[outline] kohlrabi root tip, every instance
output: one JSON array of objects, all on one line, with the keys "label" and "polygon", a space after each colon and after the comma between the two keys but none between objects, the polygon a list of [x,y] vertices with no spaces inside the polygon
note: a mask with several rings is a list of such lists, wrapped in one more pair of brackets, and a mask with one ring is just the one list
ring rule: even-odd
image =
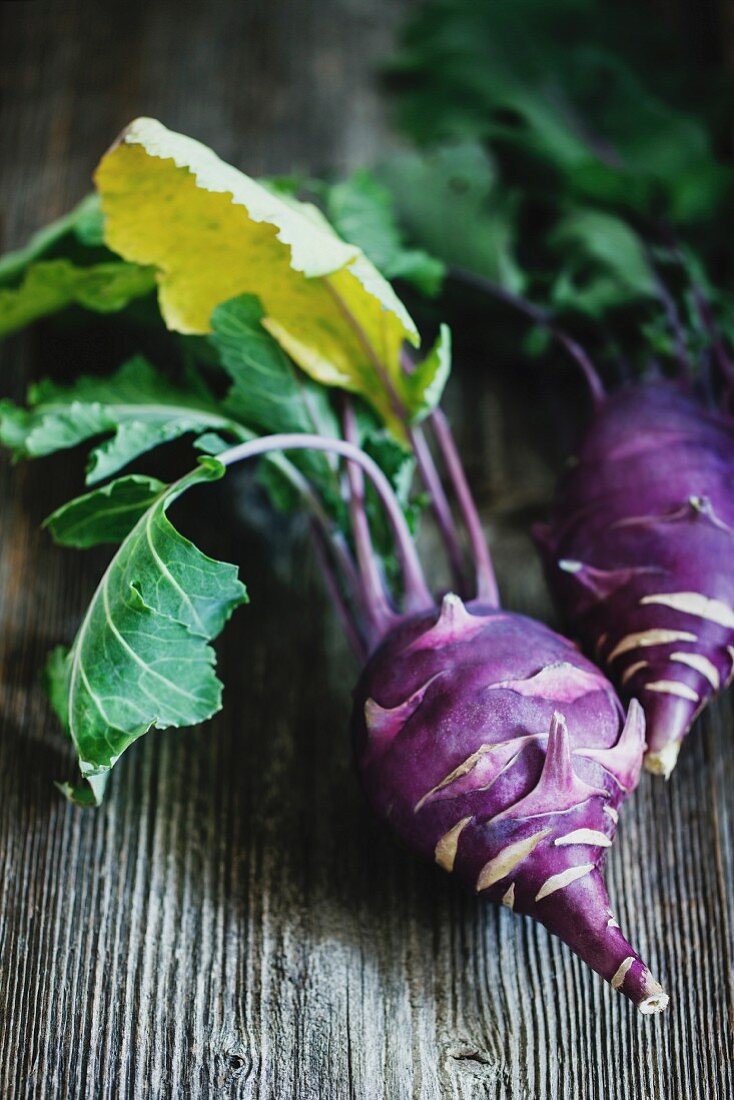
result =
[{"label": "kohlrabi root tip", "polygon": [[637,1005],[638,1010],[644,1015],[651,1015],[658,1014],[664,1011],[668,1006],[670,998],[660,986],[659,992],[654,993],[641,1001]]},{"label": "kohlrabi root tip", "polygon": [[655,775],[662,775],[667,781],[676,765],[681,745],[681,741],[671,741],[660,750],[646,753],[643,762],[646,770]]}]

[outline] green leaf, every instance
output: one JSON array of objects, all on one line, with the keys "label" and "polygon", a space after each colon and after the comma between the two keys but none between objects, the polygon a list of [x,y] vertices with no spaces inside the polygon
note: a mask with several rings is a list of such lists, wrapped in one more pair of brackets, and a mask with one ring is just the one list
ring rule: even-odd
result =
[{"label": "green leaf", "polygon": [[[243,295],[217,307],[212,314],[212,334],[208,337],[232,383],[224,407],[232,416],[263,433],[292,432],[313,433],[326,437],[340,438],[339,423],[331,405],[329,391],[315,383],[295,366],[263,325],[264,313],[258,299],[251,295]],[[340,494],[334,463],[322,453],[294,452],[291,461],[318,484],[327,495],[327,503],[333,503]]]},{"label": "green leaf", "polygon": [[[221,453],[230,447],[231,443],[215,432],[206,432],[195,440],[194,447],[203,453],[215,456]],[[243,432],[242,441],[246,438]]]},{"label": "green leaf", "polygon": [[44,523],[57,543],[61,545],[86,548],[103,543],[119,543],[126,537],[138,521],[166,488],[165,484],[153,478],[140,475],[132,475],[114,480],[101,488],[76,498],[53,512]]},{"label": "green leaf", "polygon": [[626,304],[640,298],[655,298],[657,291],[645,250],[637,234],[619,217],[599,210],[579,209],[568,214],[557,224],[548,240],[564,266],[552,289],[552,301],[556,307],[574,309],[599,317],[609,308]]},{"label": "green leaf", "polygon": [[426,154],[414,153],[400,154],[386,163],[379,172],[394,196],[398,213],[411,238],[449,266],[464,268],[485,276],[509,290],[518,291],[523,287],[523,277],[514,257],[516,234],[515,199],[500,191],[494,162],[478,144],[469,142],[440,148]]},{"label": "green leaf", "polygon": [[123,541],[100,582],[72,646],[65,657],[56,652],[48,669],[49,694],[76,747],[82,776],[93,785],[93,801],[101,800],[100,783],[128,746],[150,729],[180,728],[206,720],[220,708],[222,687],[214,671],[214,652],[207,642],[217,636],[235,608],[247,600],[246,590],[237,578],[237,567],[208,558],[174,528],[166,514],[171,503],[192,487],[221,478],[225,467],[208,457],[191,473],[162,491]]},{"label": "green leaf", "polygon": [[403,279],[428,296],[434,296],[440,291],[444,273],[444,264],[422,250],[406,248],[402,234],[398,226],[393,197],[389,189],[382,184],[368,170],[359,170],[349,178],[328,188],[326,198],[326,212],[335,229],[345,240],[358,246],[387,279]]},{"label": "green leaf", "polygon": [[256,296],[242,295],[217,307],[212,314],[212,333],[208,339],[217,352],[221,363],[233,382],[225,406],[241,421],[267,432],[311,432],[338,437],[338,423],[331,407],[328,392],[297,369],[279,345],[263,326],[264,312]]},{"label": "green leaf", "polygon": [[0,336],[16,331],[38,319],[75,304],[95,312],[106,313],[119,311],[135,299],[151,293],[155,286],[155,277],[153,269],[119,261],[94,264],[87,267],[77,267],[68,259],[35,262],[27,268],[22,283],[17,287],[0,287]]},{"label": "green leaf", "polygon": [[28,409],[19,408],[8,402],[0,403],[0,442],[12,449],[16,457],[36,457],[50,454],[102,435],[109,437],[91,451],[86,482],[93,484],[111,476],[138,456],[159,445],[189,433],[200,435],[210,429],[227,432],[239,439],[244,438],[242,426],[222,412],[214,400],[176,388],[143,358],[137,355],[123,365],[109,378],[82,377],[70,386],[62,388],[47,380],[31,388]]},{"label": "green leaf", "polygon": [[70,236],[83,245],[89,247],[99,247],[104,245],[103,222],[99,198],[95,193],[87,196],[68,213],[36,232],[24,247],[7,253],[0,258],[0,285],[17,282],[26,268],[32,263],[54,251],[61,241]]},{"label": "green leaf", "polygon": [[732,193],[732,170],[716,163],[706,121],[695,117],[696,106],[711,114],[712,102],[723,119],[727,113],[715,77],[704,83],[704,102],[700,78],[668,25],[631,3],[605,5],[592,0],[503,0],[442,0],[420,5],[404,31],[402,52],[392,67],[400,79],[400,111],[403,128],[423,144],[475,138],[491,144],[514,174],[520,173],[540,201],[558,189],[572,199],[613,204],[638,213],[685,222],[711,217],[712,209]]},{"label": "green leaf", "polygon": [[412,421],[416,424],[437,407],[442,398],[443,392],[451,371],[451,332],[447,325],[442,324],[437,338],[432,349],[424,360],[419,363],[408,379],[413,395],[413,407],[417,410]]}]

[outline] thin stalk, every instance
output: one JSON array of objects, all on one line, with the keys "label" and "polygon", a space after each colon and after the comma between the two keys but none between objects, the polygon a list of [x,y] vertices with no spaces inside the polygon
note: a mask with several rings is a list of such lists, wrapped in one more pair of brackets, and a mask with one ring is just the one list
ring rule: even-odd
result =
[{"label": "thin stalk", "polygon": [[[434,517],[448,557],[458,594],[464,598],[467,594],[467,586],[464,565],[464,557],[448,499],[422,428],[410,426],[407,418],[404,414],[404,421],[415,456],[420,477],[429,496]],[[401,363],[405,372],[410,375],[415,369],[415,364],[408,352],[404,350],[401,354]]]},{"label": "thin stalk", "polygon": [[[440,413],[440,427],[434,419],[434,430],[448,470],[467,529],[477,574],[478,595],[498,607],[498,591],[489,553],[474,503],[447,420]],[[325,282],[338,307],[349,322],[389,393],[393,410],[410,435],[410,428],[405,410],[389,376],[364,330],[328,279]],[[565,334],[555,331],[557,338],[573,349],[586,377],[595,405],[601,404],[606,396],[603,386],[593,365],[581,348]],[[450,541],[456,537],[445,496],[445,510],[439,502],[443,520],[448,522],[447,532]],[[447,542],[447,550],[450,556],[456,553]],[[436,482],[440,488],[440,479],[436,477]],[[549,320],[543,322],[549,327]],[[471,278],[471,273],[463,273]]]},{"label": "thin stalk", "polygon": [[716,362],[723,379],[729,401],[734,395],[734,366],[727,351],[707,296],[691,270],[674,230],[668,225],[662,225],[661,229],[674,257],[688,278],[696,311],[709,337]]},{"label": "thin stalk", "polygon": [[[381,629],[383,623],[389,621],[391,610],[374,551],[365,504],[364,477],[362,469],[349,462],[346,470],[349,490],[348,504],[353,536],[360,570],[368,599],[368,609],[377,631]],[[347,394],[343,398],[343,426],[346,441],[356,447],[358,436],[353,406]]]},{"label": "thin stalk", "polygon": [[384,508],[394,534],[403,574],[406,610],[411,611],[427,610],[435,605],[426,584],[414,542],[400,505],[388,480],[382,470],[367,454],[349,442],[303,433],[277,433],[234,446],[216,457],[226,467],[237,462],[277,451],[311,450],[335,454],[359,466],[370,479]]},{"label": "thin stalk", "polygon": [[335,527],[310,483],[300,470],[280,454],[272,454],[271,460],[299,493],[311,514],[312,522],[318,526],[325,542],[331,547],[331,551],[362,614],[367,615],[367,600],[362,580],[356,567],[349,547],[342,533]]},{"label": "thin stalk", "polygon": [[452,277],[493,296],[518,310],[548,331],[576,362],[583,374],[595,407],[600,407],[606,398],[606,391],[597,370],[588,354],[576,340],[557,326],[550,315],[540,307],[528,301],[521,296],[504,288],[481,275],[464,269],[454,267],[449,270]]},{"label": "thin stalk", "polygon": [[478,513],[449,424],[444,414],[439,408],[430,413],[429,419],[448,474],[450,478],[469,538],[473,558],[475,563],[477,580],[477,598],[495,607],[499,606],[499,597],[497,584],[491,558]]},{"label": "thin stalk", "polygon": [[684,329],[676,303],[661,276],[651,257],[648,255],[648,263],[656,288],[658,296],[663,306],[675,344],[679,373],[679,377],[682,382],[691,382],[691,362],[688,354]]},{"label": "thin stalk", "polygon": [[692,287],[693,300],[700,318],[708,334],[717,364],[729,395],[734,394],[734,367],[728,353],[708,300],[700,288],[695,283]]},{"label": "thin stalk", "polygon": [[312,521],[311,527],[314,549],[325,585],[339,616],[342,626],[353,651],[358,660],[362,664],[367,656],[367,648],[355,618],[353,611],[343,593],[329,555],[329,545],[321,527],[316,521]]},{"label": "thin stalk", "polygon": [[463,556],[450,506],[423,431],[419,428],[411,428],[410,437],[420,475],[431,500],[431,505],[439,532],[443,541],[459,596],[467,596],[467,587]]}]

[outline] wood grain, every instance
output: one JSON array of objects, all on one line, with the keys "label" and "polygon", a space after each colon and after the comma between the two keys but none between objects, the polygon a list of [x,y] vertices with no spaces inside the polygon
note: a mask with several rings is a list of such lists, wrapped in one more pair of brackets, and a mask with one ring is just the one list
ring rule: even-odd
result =
[{"label": "wood grain", "polygon": [[[80,462],[75,457],[14,469],[0,465],[0,679],[0,1097],[99,1097],[386,1098],[721,1098],[734,1096],[734,982],[732,970],[734,766],[731,695],[707,712],[669,784],[647,777],[626,810],[607,874],[621,923],[673,996],[667,1015],[643,1019],[539,928],[463,895],[437,870],[414,863],[369,819],[352,770],[346,729],[353,667],[297,531],[284,531],[266,546],[252,525],[253,499],[245,494],[238,509],[216,490],[195,506],[210,549],[239,563],[254,599],[232,622],[218,648],[226,687],[225,710],[204,728],[149,737],[121,761],[104,809],[85,813],[63,803],[51,781],[71,774],[72,763],[37,681],[48,647],[72,636],[105,557],[55,550],[39,528],[41,518],[79,484]],[[401,7],[387,0],[217,0],[207,4],[30,2],[0,4],[0,180],[5,248],[82,196],[95,160],[125,121],[146,112],[203,139],[252,172],[347,166],[370,159],[386,140],[370,67],[387,47]],[[544,416],[517,387],[472,370],[468,348],[453,384],[451,403],[490,528],[506,604],[546,617],[550,611],[526,529],[551,489]],[[18,396],[37,373],[107,365],[115,351],[103,324],[84,336],[73,332],[8,340],[2,350],[1,392]]]}]

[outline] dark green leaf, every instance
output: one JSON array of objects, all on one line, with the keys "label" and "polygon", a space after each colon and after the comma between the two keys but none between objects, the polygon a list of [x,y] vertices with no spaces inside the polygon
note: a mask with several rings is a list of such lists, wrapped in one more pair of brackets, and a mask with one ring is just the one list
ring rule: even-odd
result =
[{"label": "dark green leaf", "polygon": [[523,287],[523,277],[514,257],[516,233],[514,200],[499,191],[494,162],[478,144],[466,143],[444,147],[425,154],[409,153],[398,155],[384,165],[380,174],[393,193],[399,215],[411,237],[449,266],[464,268],[485,276],[509,290],[518,291]]},{"label": "dark green leaf", "polygon": [[[393,67],[401,82],[401,119],[406,130],[424,144],[475,137],[492,144],[540,197],[558,186],[574,199],[616,204],[629,210],[685,222],[705,217],[732,187],[732,172],[716,163],[706,125],[692,114],[691,103],[701,102],[700,79],[663,21],[652,19],[631,2],[605,6],[596,0],[492,0],[443,0],[421,5],[404,32],[402,52]],[[682,104],[682,110],[666,101],[662,93],[673,93]]]},{"label": "dark green leaf", "polygon": [[108,378],[82,377],[70,386],[61,388],[48,380],[32,388],[29,395],[30,409],[21,409],[7,402],[0,405],[0,442],[12,449],[17,457],[37,457],[65,449],[99,436],[109,437],[91,451],[86,482],[92,484],[111,476],[138,456],[163,443],[189,433],[200,435],[209,430],[226,431],[239,439],[246,435],[240,425],[222,412],[214,400],[176,388],[143,358],[138,356],[125,363],[115,374]]},{"label": "dark green leaf", "polygon": [[22,282],[18,287],[0,287],[0,336],[16,331],[36,320],[74,304],[96,312],[107,313],[121,310],[133,300],[149,294],[155,286],[154,270],[117,260],[79,268],[66,259],[34,262],[27,268]]},{"label": "dark green leaf", "polygon": [[567,215],[558,223],[549,238],[549,244],[558,256],[563,269],[552,290],[552,302],[559,308],[577,309],[598,318],[608,309],[641,298],[655,298],[656,286],[643,245],[636,233],[618,216],[592,209],[578,209]]},{"label": "dark green leaf", "polygon": [[116,480],[96,490],[76,498],[53,512],[46,520],[44,524],[50,531],[55,541],[61,545],[86,548],[103,543],[119,543],[127,536],[143,514],[147,511],[166,488],[165,484],[153,478],[140,475],[131,475]]},{"label": "dark green leaf", "polygon": [[[309,433],[338,438],[341,430],[331,404],[329,392],[299,371],[262,325],[263,312],[257,297],[244,295],[216,307],[212,315],[212,333],[209,338],[232,382],[224,408],[238,420],[263,433],[292,432]],[[324,454],[294,452],[292,462],[317,483],[333,504],[340,495],[334,465]]]},{"label": "dark green leaf", "polygon": [[215,459],[207,458],[193,472],[162,491],[122,543],[97,588],[72,647],[64,657],[56,652],[48,669],[49,694],[60,718],[65,722],[77,751],[82,776],[91,784],[94,801],[100,801],[102,781],[127,747],[151,728],[181,727],[204,721],[220,708],[222,686],[214,671],[214,652],[207,642],[217,636],[235,608],[246,600],[246,591],[237,578],[236,568],[205,556],[173,527],[165,514],[171,503],[193,486],[221,478],[225,470]]},{"label": "dark green leaf", "polygon": [[36,232],[24,247],[7,253],[0,258],[0,285],[11,284],[18,281],[26,268],[32,263],[47,255],[66,237],[72,236],[81,244],[88,247],[96,247],[104,245],[103,232],[103,219],[98,195],[94,193],[87,196],[70,212]]},{"label": "dark green leaf", "polygon": [[212,332],[209,338],[232,382],[225,406],[242,422],[267,432],[291,431],[338,435],[338,426],[328,398],[328,392],[299,371],[262,325],[264,315],[258,299],[251,295],[243,295],[220,305],[213,312],[211,320]]},{"label": "dark green leaf", "polygon": [[360,170],[347,179],[332,186],[327,192],[326,211],[333,226],[344,239],[362,249],[375,266],[389,279],[404,279],[426,295],[435,295],[440,290],[444,273],[444,264],[419,249],[406,248],[398,225],[391,192],[368,171]]}]

